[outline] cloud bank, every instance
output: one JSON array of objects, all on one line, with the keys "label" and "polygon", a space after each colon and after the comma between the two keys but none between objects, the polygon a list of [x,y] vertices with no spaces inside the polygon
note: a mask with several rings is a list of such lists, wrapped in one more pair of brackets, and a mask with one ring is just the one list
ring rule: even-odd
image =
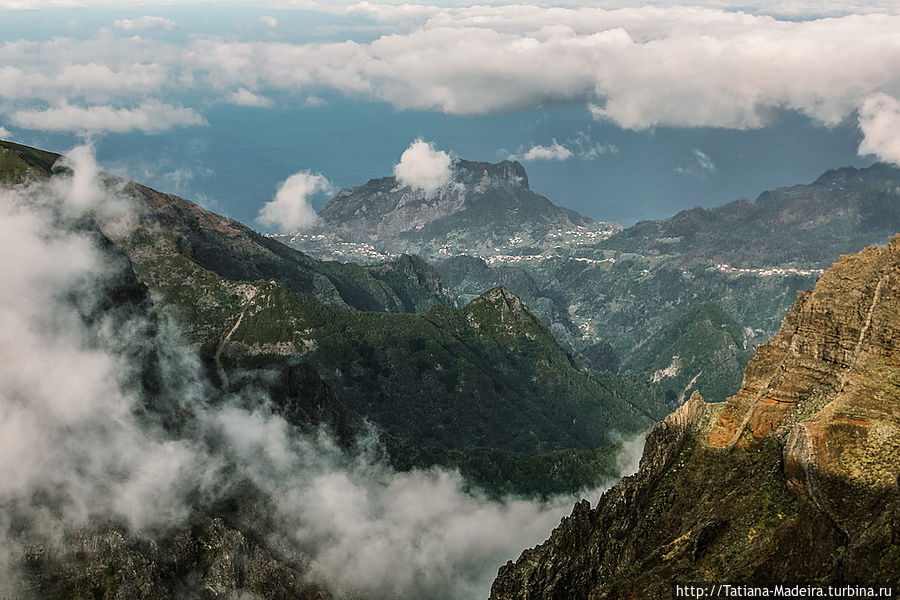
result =
[{"label": "cloud bank", "polygon": [[[313,576],[336,592],[336,597],[466,599],[486,596],[498,566],[547,536],[577,498],[565,497],[542,503],[510,498],[498,501],[465,491],[459,474],[437,470],[397,473],[375,456],[370,440],[362,440],[356,452],[341,450],[327,432],[303,435],[277,415],[262,395],[224,397],[209,384],[200,361],[165,320],[153,318],[137,305],[118,311],[108,305],[105,294],[119,283],[131,267],[98,241],[82,217],[98,217],[104,228],[129,216],[130,202],[105,185],[88,146],[68,153],[68,173],[23,188],[0,190],[0,252],[18,259],[0,262],[0,459],[0,579],[5,585],[22,583],[16,568],[30,544],[60,546],[68,532],[81,540],[94,521],[122,520],[132,534],[148,539],[184,524],[196,498],[217,499],[237,481],[249,480],[274,500],[276,529],[270,532],[272,543],[310,556]],[[170,407],[187,425],[184,436],[162,428],[153,411]],[[147,398],[136,383],[149,364],[159,369],[160,386]]]},{"label": "cloud bank", "polygon": [[859,125],[864,137],[859,148],[860,155],[871,154],[876,156],[880,159],[900,165],[900,101],[884,93],[867,98],[860,110],[859,119]]},{"label": "cloud bank", "polygon": [[281,184],[273,200],[263,205],[256,220],[266,226],[282,232],[295,231],[307,228],[315,224],[318,216],[308,200],[311,196],[318,193],[330,193],[333,189],[333,185],[321,174],[302,171],[290,176]]},{"label": "cloud bank", "polygon": [[154,101],[148,101],[133,109],[123,108],[116,109],[108,106],[93,106],[85,108],[66,104],[43,110],[23,110],[15,112],[12,116],[12,121],[16,126],[26,129],[49,131],[105,132],[120,133],[135,131],[153,133],[180,127],[207,125],[206,120],[193,109],[177,107]]},{"label": "cloud bank", "polygon": [[451,158],[446,152],[436,150],[433,142],[426,142],[420,138],[413,141],[410,145],[402,154],[399,163],[394,166],[393,172],[399,183],[406,186],[423,190],[427,193],[432,193],[450,181],[451,173]]},{"label": "cloud bank", "polygon": [[[891,119],[885,102],[869,102],[870,98],[900,99],[900,15],[885,4],[881,12],[814,19],[776,17],[705,6],[650,6],[617,8],[510,6],[445,7],[364,3],[340,11],[370,19],[387,34],[370,41],[299,43],[195,38],[184,46],[98,34],[97,40],[58,39],[47,42],[8,42],[0,50],[0,95],[20,103],[76,104],[81,96],[132,102],[149,94],[162,104],[188,91],[225,97],[251,89],[255,95],[285,90],[304,98],[322,89],[387,102],[399,109],[431,110],[455,114],[489,114],[559,103],[585,104],[596,118],[633,130],[661,126],[748,129],[765,127],[779,111],[794,111],[830,127],[866,108],[865,148],[883,149],[875,124]],[[138,72],[140,79],[129,84],[117,80]],[[60,127],[77,125],[69,118]],[[762,3],[771,9],[782,3]]]},{"label": "cloud bank", "polygon": [[[0,501],[0,546],[0,581],[13,581],[8,569],[19,546],[12,531],[33,528],[39,538],[57,540],[63,531],[85,525],[93,515],[119,516],[137,531],[167,525],[187,515],[182,493],[191,487],[184,478],[190,469],[198,477],[203,467],[194,461],[196,454],[191,441],[167,439],[152,427],[138,421],[132,379],[138,369],[128,359],[141,360],[147,356],[145,344],[152,344],[150,322],[123,307],[121,312],[106,306],[104,292],[118,283],[123,265],[103,255],[88,227],[69,225],[88,215],[128,220],[129,201],[100,186],[90,147],[71,150],[65,163],[72,174],[55,176],[51,181],[13,190],[0,190],[0,252],[17,259],[0,263],[4,285],[0,293]],[[185,391],[185,378],[176,378],[171,391]],[[11,531],[9,518],[22,518]]]}]

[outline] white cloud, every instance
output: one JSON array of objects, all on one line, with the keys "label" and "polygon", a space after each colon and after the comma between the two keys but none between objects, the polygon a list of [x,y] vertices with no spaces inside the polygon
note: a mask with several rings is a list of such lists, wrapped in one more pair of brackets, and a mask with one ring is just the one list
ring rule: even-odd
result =
[{"label": "white cloud", "polygon": [[700,150],[695,148],[693,151],[697,163],[697,167],[702,171],[711,174],[716,171],[716,167],[711,158],[705,153]]},{"label": "white cloud", "polygon": [[284,181],[279,188],[274,199],[264,205],[260,210],[257,220],[262,224],[282,232],[293,231],[306,228],[314,224],[317,219],[317,215],[309,202],[309,198],[316,193],[330,193],[333,187],[323,175],[306,171],[302,171],[290,176]]},{"label": "white cloud", "polygon": [[900,166],[900,101],[884,94],[879,94],[874,96],[867,98],[860,110],[859,125],[864,137],[859,147],[859,155],[873,154],[881,160]]},{"label": "white cloud", "polygon": [[4,0],[0,5],[0,10],[26,10],[45,9],[50,7],[73,8],[107,7],[120,8],[124,6],[142,7],[149,5],[203,4],[208,4],[214,2],[225,4],[234,4],[234,1],[210,0]]},{"label": "white cloud", "polygon": [[[861,2],[845,2],[837,0],[829,0],[813,2],[808,0],[757,0],[753,1],[717,0],[692,0],[691,5],[719,9],[740,10],[753,14],[767,14],[775,16],[789,16],[793,18],[807,18],[821,16],[842,16],[850,14],[867,14],[879,12],[897,13],[897,6],[895,0],[865,0]],[[466,4],[462,2],[391,2],[379,3],[355,0],[274,0],[264,4],[282,9],[294,9],[322,11],[368,18],[383,23],[423,21],[450,6]],[[17,10],[45,8],[53,6],[70,8],[75,7],[169,5],[210,3],[214,1],[222,5],[242,6],[238,0],[3,0],[0,9]],[[579,5],[578,0],[516,0],[517,5],[549,8],[554,6],[574,8]],[[610,0],[603,5],[611,9],[644,7],[649,5],[666,6],[666,1],[648,2],[644,0]],[[505,1],[493,1],[478,3],[487,6],[504,5]]]},{"label": "white cloud", "polygon": [[172,30],[177,26],[174,21],[157,16],[143,16],[136,19],[115,20],[114,27],[125,31],[143,31],[155,29]]},{"label": "white cloud", "polygon": [[61,197],[65,198],[64,206],[76,214],[88,213],[93,207],[101,203],[105,196],[105,192],[99,180],[100,170],[94,156],[94,150],[92,144],[88,144],[70,149],[58,163],[69,168],[73,174],[67,178],[56,177],[53,181],[67,188],[67,193],[60,193]]},{"label": "white cloud", "polygon": [[451,176],[451,158],[446,152],[436,150],[433,142],[426,142],[420,138],[412,142],[408,148],[402,153],[400,161],[394,168],[394,175],[402,185],[423,189],[428,193],[432,193],[449,181]]},{"label": "white cloud", "polygon": [[259,18],[259,22],[264,25],[269,27],[274,28],[278,26],[278,20],[271,16],[266,15]]},{"label": "white cloud", "polygon": [[587,132],[581,132],[559,143],[555,138],[550,145],[534,145],[526,151],[521,146],[516,153],[510,153],[502,149],[497,154],[510,160],[532,161],[537,160],[554,160],[563,161],[573,157],[583,160],[593,160],[604,154],[619,154],[619,149],[615,145],[602,143],[593,141]]},{"label": "white cloud", "polygon": [[[104,290],[121,282],[123,263],[109,257],[80,220],[71,228],[64,215],[78,216],[119,198],[104,187],[89,147],[68,153],[72,175],[54,175],[49,182],[0,191],[0,254],[22,259],[0,261],[0,449],[0,578],[7,586],[21,583],[21,571],[8,572],[36,542],[58,549],[81,538],[97,521],[129,524],[131,533],[151,541],[155,530],[169,532],[184,525],[194,497],[213,504],[237,482],[251,481],[272,499],[267,543],[309,564],[317,581],[323,581],[340,597],[394,597],[457,600],[486,597],[499,566],[546,537],[578,497],[598,498],[601,490],[539,502],[510,498],[494,500],[467,489],[458,474],[437,469],[399,473],[372,456],[363,440],[357,453],[342,451],[327,433],[304,435],[275,414],[263,396],[252,398],[255,411],[244,408],[250,398],[223,397],[210,387],[197,354],[182,345],[167,319],[148,319],[137,306],[128,306],[120,313],[107,305]],[[161,429],[152,411],[173,407],[189,438]],[[160,386],[145,396],[140,380],[150,367]],[[307,190],[321,176],[302,174]],[[96,320],[83,317],[93,307],[99,310]]]},{"label": "white cloud", "polygon": [[[97,98],[141,100],[191,92],[224,97],[242,88],[267,97],[273,91],[287,91],[302,99],[325,89],[388,102],[398,109],[436,110],[456,114],[485,114],[559,103],[584,103],[596,118],[633,130],[659,126],[749,129],[766,126],[780,110],[796,111],[830,127],[859,111],[866,99],[881,94],[900,99],[900,15],[882,3],[883,13],[810,20],[726,10],[709,2],[706,6],[626,6],[622,8],[507,6],[436,7],[432,6],[361,4],[333,8],[339,14],[363,15],[391,34],[362,42],[294,43],[263,41],[228,41],[211,37],[194,38],[186,46],[110,36],[87,40],[59,38],[43,43],[9,42],[0,49],[0,96],[16,101],[111,103]],[[763,2],[762,7],[786,7],[789,3]],[[312,7],[330,11],[326,3]],[[578,149],[562,143],[578,157]]]},{"label": "white cloud", "polygon": [[[66,164],[73,172],[22,188],[0,190],[0,252],[20,259],[0,263],[4,285],[0,291],[0,433],[0,500],[6,508],[41,516],[37,525],[40,534],[58,533],[64,527],[83,527],[89,514],[122,515],[135,527],[161,524],[169,526],[185,514],[175,482],[192,463],[189,442],[160,439],[138,423],[134,391],[131,368],[125,354],[115,350],[127,344],[133,356],[145,356],[152,339],[138,337],[154,329],[137,314],[119,315],[115,309],[104,308],[90,325],[84,317],[105,302],[104,292],[121,274],[81,222],[68,220],[88,213],[107,213],[103,205],[122,202],[118,196],[103,191],[90,147],[80,147],[69,152]],[[34,495],[42,490],[60,501],[52,516]],[[4,551],[9,551],[11,533],[3,516],[0,537]],[[10,582],[3,572],[7,565],[0,561],[0,581]]]},{"label": "white cloud", "polygon": [[675,169],[676,172],[689,177],[693,177],[704,180],[709,176],[716,172],[716,167],[710,156],[695,147],[692,151],[694,162],[690,165],[686,167],[680,166]]},{"label": "white cloud", "polygon": [[475,7],[467,9],[445,9],[432,16],[427,24],[408,33],[385,36],[370,43],[305,44],[229,43],[209,39],[196,42],[199,71],[213,82],[249,81],[259,85],[298,90],[318,85],[384,100],[401,109],[437,110],[457,114],[491,113],[560,102],[589,103],[595,116],[633,130],[658,126],[750,128],[764,127],[778,110],[795,110],[831,127],[853,113],[873,91],[900,95],[900,42],[894,32],[900,28],[900,16],[873,15],[795,22],[712,9],[648,7],[624,10]]},{"label": "white cloud", "polygon": [[521,158],[526,161],[545,160],[551,160],[564,161],[573,156],[572,151],[560,144],[554,139],[551,145],[547,146],[541,145],[535,145],[523,154]]},{"label": "white cloud", "polygon": [[11,137],[11,133],[9,130],[2,126],[0,126],[0,138],[2,138],[7,139]]},{"label": "white cloud", "polygon": [[304,106],[312,108],[316,108],[324,106],[328,104],[326,100],[320,97],[316,96],[308,96],[304,102]]},{"label": "white cloud", "polygon": [[[83,97],[91,101],[103,101],[110,98],[126,96],[146,96],[156,92],[167,83],[167,67],[154,63],[122,62],[113,66],[102,64],[102,59],[95,60],[90,56],[86,62],[73,64],[47,65],[45,56],[37,57],[37,61],[29,60],[29,56],[20,57],[18,52],[11,51],[5,53],[8,60],[25,63],[17,66],[9,65],[0,67],[0,96],[12,100],[42,100],[49,103],[58,103],[72,97]],[[78,47],[70,49],[66,43],[55,49],[61,52],[77,51]],[[47,48],[46,52],[52,52],[52,48]],[[59,59],[49,58],[53,62]],[[6,50],[14,50],[7,46]],[[1,48],[0,55],[4,54]]]},{"label": "white cloud", "polygon": [[66,104],[56,107],[43,110],[19,110],[12,115],[12,120],[15,125],[27,129],[51,131],[100,132],[119,132],[140,131],[151,133],[163,131],[176,127],[206,125],[205,119],[193,109],[177,107],[154,101],[148,101],[134,109],[122,108],[118,109],[108,106],[93,106],[85,108]]},{"label": "white cloud", "polygon": [[226,97],[226,101],[232,104],[243,106],[256,107],[270,107],[274,104],[272,100],[264,96],[256,94],[247,89],[242,87]]},{"label": "white cloud", "polygon": [[620,150],[616,145],[610,144],[602,144],[598,143],[583,149],[579,153],[579,157],[585,160],[592,160],[602,155],[611,154],[619,154]]}]

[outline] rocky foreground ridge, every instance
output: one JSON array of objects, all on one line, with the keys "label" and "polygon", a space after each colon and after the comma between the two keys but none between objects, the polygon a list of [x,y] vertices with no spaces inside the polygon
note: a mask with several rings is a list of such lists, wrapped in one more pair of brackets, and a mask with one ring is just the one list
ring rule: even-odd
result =
[{"label": "rocky foreground ridge", "polygon": [[844,256],[821,276],[813,292],[801,292],[776,337],[760,348],[746,370],[741,390],[724,404],[707,404],[697,392],[648,436],[639,471],[604,494],[594,509],[583,500],[542,545],[524,552],[517,562],[502,567],[492,588],[491,600],[570,598],[671,598],[673,582],[859,582],[895,583],[900,581],[900,328],[900,239],[897,235],[887,248],[868,248],[860,254]]}]

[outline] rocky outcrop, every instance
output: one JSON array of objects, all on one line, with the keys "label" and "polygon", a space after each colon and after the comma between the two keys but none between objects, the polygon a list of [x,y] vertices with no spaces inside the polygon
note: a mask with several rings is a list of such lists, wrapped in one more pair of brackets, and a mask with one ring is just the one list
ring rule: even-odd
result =
[{"label": "rocky outcrop", "polygon": [[434,191],[406,186],[394,177],[374,179],[364,185],[339,192],[320,213],[321,225],[312,232],[283,238],[287,243],[317,256],[323,244],[334,246],[343,243],[375,245],[382,254],[417,253],[429,258],[443,258],[459,254],[475,255],[494,252],[497,247],[525,248],[547,242],[548,235],[581,226],[593,225],[593,221],[575,212],[555,205],[546,198],[530,191],[524,167],[517,162],[504,161],[496,164],[457,160],[452,163],[450,179]]},{"label": "rocky outcrop", "polygon": [[467,208],[476,197],[492,192],[505,192],[512,195],[529,192],[527,176],[523,167],[517,162],[504,161],[497,164],[456,160],[452,166],[450,178],[445,184],[433,191],[406,186],[394,177],[375,179],[362,186],[339,192],[320,213],[321,218],[331,226],[358,233],[352,239],[375,239],[394,236],[405,232],[419,230],[431,223],[448,217]]},{"label": "rocky outcrop", "polygon": [[582,501],[545,543],[524,553],[520,559],[501,568],[492,590],[492,600],[539,598],[671,598],[673,582],[897,582],[900,578],[900,323],[900,235],[886,248],[869,248],[857,255],[844,256],[820,278],[813,292],[801,293],[774,340],[759,349],[747,368],[740,392],[721,405],[703,403],[697,394],[653,430],[646,443],[640,471],[603,495],[594,509]]},{"label": "rocky outcrop", "polygon": [[254,598],[312,600],[324,600],[330,597],[321,587],[308,582],[309,558],[297,553],[291,554],[269,547],[255,531],[252,538],[217,518],[196,520],[189,528],[174,530],[165,536],[153,540],[131,535],[119,527],[97,528],[67,535],[60,545],[49,546],[39,543],[28,548],[21,569],[28,586],[15,590],[16,597],[24,599],[34,598],[75,600],[101,598],[121,598],[155,600],[185,598],[211,600],[219,598]]}]

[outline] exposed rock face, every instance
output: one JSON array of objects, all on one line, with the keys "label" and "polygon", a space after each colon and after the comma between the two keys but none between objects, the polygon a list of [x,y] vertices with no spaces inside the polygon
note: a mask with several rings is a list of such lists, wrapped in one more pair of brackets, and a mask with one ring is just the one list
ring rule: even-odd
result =
[{"label": "exposed rock face", "polygon": [[354,231],[356,239],[375,239],[421,229],[432,222],[445,218],[468,207],[477,196],[491,192],[512,195],[529,192],[527,176],[520,163],[505,161],[495,164],[458,160],[453,163],[451,180],[433,192],[403,185],[394,177],[375,179],[362,186],[339,192],[335,197],[321,212],[321,218],[331,225],[347,231]]},{"label": "exposed rock face", "polygon": [[546,198],[530,191],[525,170],[518,162],[504,161],[496,164],[458,160],[453,162],[450,181],[432,192],[403,185],[394,177],[374,179],[364,185],[339,192],[319,214],[323,225],[312,234],[285,238],[288,243],[314,253],[323,245],[345,242],[376,244],[380,252],[396,253],[415,253],[434,258],[463,253],[473,254],[492,253],[497,246],[526,247],[539,244],[551,233],[591,224],[592,220],[553,204]]},{"label": "exposed rock face", "polygon": [[900,299],[900,235],[887,248],[869,248],[858,255],[844,256],[820,278],[813,292],[801,293],[777,336],[759,350],[747,368],[740,392],[722,405],[705,404],[697,394],[653,430],[647,440],[640,470],[605,494],[593,510],[585,500],[555,530],[549,540],[501,568],[490,597],[494,600],[537,598],[671,598],[673,582],[900,582]]},{"label": "exposed rock face", "polygon": [[253,532],[253,539],[217,518],[197,520],[188,528],[173,531],[157,540],[152,541],[129,535],[119,528],[95,529],[69,535],[62,545],[51,549],[41,546],[30,547],[23,569],[27,574],[30,588],[15,591],[18,598],[65,599],[122,598],[154,600],[184,598],[210,599],[219,598],[259,598],[311,600],[323,600],[330,597],[322,588],[306,581],[309,559],[302,555],[276,551],[266,545],[259,532]]}]

